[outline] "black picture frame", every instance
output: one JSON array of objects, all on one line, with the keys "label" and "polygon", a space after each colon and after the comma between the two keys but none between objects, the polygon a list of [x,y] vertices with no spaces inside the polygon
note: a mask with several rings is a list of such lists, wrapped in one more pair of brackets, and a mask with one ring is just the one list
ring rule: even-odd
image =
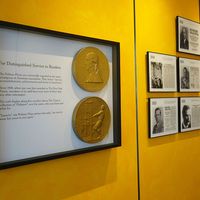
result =
[{"label": "black picture frame", "polygon": [[[179,127],[178,123],[179,125],[178,112],[179,114],[178,107],[178,98],[174,97],[170,97],[168,98],[162,97],[164,98],[149,98],[149,124],[149,138],[153,138],[162,137],[168,135],[172,135],[178,133]],[[168,125],[171,125],[171,127],[165,127],[166,121]],[[156,120],[156,114],[159,115]],[[173,121],[170,121],[170,118],[173,118]],[[170,105],[171,107],[172,110],[170,110]],[[174,117],[174,112],[175,111],[175,115]],[[174,106],[175,106],[175,110],[174,110]],[[175,123],[175,125],[173,124],[171,123]]]},{"label": "black picture frame", "polygon": [[[10,32],[14,31],[26,34],[26,35],[33,34],[37,36],[45,37],[49,37],[55,40],[59,40],[60,39],[68,41],[74,44],[80,43],[86,46],[89,44],[89,46],[103,46],[101,47],[110,50],[111,61],[112,76],[111,80],[112,86],[111,91],[112,89],[112,95],[111,99],[109,99],[112,104],[112,109],[110,109],[112,116],[111,122],[113,127],[111,132],[112,136],[112,141],[105,143],[103,142],[91,145],[86,146],[81,145],[70,150],[40,154],[33,156],[26,156],[24,159],[23,157],[16,159],[11,159],[8,161],[1,158],[0,169],[4,169],[38,162],[43,161],[75,155],[106,149],[121,146],[121,119],[120,96],[120,42],[111,41],[89,37],[82,36],[63,32],[30,26],[3,21],[0,21],[0,32],[6,30],[4,31]],[[88,96],[96,96],[101,97],[101,94],[95,93],[96,94],[86,92]],[[75,52],[69,52],[72,59],[77,51]],[[40,138],[41,140],[45,140],[45,138]],[[33,48],[31,45],[29,50]],[[67,119],[70,120],[71,124],[71,119]]]},{"label": "black picture frame", "polygon": [[[148,92],[159,92],[163,93],[168,92],[177,92],[178,88],[177,83],[177,60],[176,56],[172,55],[154,52],[148,51],[147,54],[148,82]],[[154,79],[153,73],[155,73],[156,68],[159,68],[161,73],[160,74],[161,77],[156,77],[156,82]],[[168,82],[166,77],[169,77],[170,75],[170,81],[169,79]],[[174,77],[172,77],[172,72],[174,75]],[[173,83],[173,87],[171,86]],[[169,66],[170,64],[170,68]],[[168,67],[168,71],[167,69]]]},{"label": "black picture frame", "polygon": [[178,70],[179,92],[200,92],[200,61],[195,59],[191,59],[182,57],[179,57],[178,60]]},{"label": "black picture frame", "polygon": [[[197,116],[196,120],[199,120],[199,121],[195,121],[193,115],[200,115],[200,97],[198,96],[194,96],[190,97],[179,97],[179,132],[182,133],[189,132],[193,131],[198,130],[200,129],[200,119]],[[198,123],[198,126],[194,126],[197,125]],[[184,120],[182,119],[185,118]]]},{"label": "black picture frame", "polygon": [[183,17],[177,16],[176,19],[176,46],[177,52],[185,53],[195,55],[200,55],[200,37],[199,39],[200,31],[200,26],[199,22],[194,21]]}]

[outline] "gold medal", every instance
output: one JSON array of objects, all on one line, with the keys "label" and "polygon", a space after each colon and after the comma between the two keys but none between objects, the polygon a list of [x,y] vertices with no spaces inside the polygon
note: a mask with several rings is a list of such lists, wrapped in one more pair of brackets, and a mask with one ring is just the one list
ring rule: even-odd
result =
[{"label": "gold medal", "polygon": [[78,85],[83,89],[87,91],[94,92],[101,90],[106,84],[109,78],[109,66],[108,61],[105,55],[98,48],[92,47],[85,47],[87,48],[83,48],[80,50],[78,52],[75,56],[73,61],[72,68],[74,78]]},{"label": "gold medal", "polygon": [[104,138],[108,133],[110,125],[111,118],[110,111],[108,106],[104,100],[98,97],[88,97],[83,99],[77,104],[73,113],[73,127],[74,131],[80,140],[81,140],[88,143],[96,143],[104,139]]}]

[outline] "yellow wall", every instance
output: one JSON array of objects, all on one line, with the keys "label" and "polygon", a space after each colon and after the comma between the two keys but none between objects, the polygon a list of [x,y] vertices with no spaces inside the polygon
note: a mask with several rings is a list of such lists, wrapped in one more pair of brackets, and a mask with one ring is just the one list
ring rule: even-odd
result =
[{"label": "yellow wall", "polygon": [[134,104],[135,102],[133,58],[133,4],[131,0],[94,0],[59,0],[55,1],[51,0],[1,0],[1,5],[0,20],[7,21],[56,30],[76,34],[104,39],[118,41],[121,43],[121,93],[122,118],[122,147],[96,152],[38,163],[0,171],[0,199],[5,200],[31,200],[58,199],[81,200],[108,200],[137,199],[136,145],[135,136],[135,119],[134,115],[135,111]]},{"label": "yellow wall", "polygon": [[[123,200],[137,200],[136,140],[135,111],[134,59],[133,36],[133,0],[95,0],[59,0],[55,1],[27,0],[1,0],[0,20],[8,21],[81,35],[110,40],[119,41],[121,45],[121,95],[122,117],[122,147],[44,162],[19,167],[0,171],[0,199],[4,200],[43,199],[96,200]],[[176,15],[199,21],[199,0],[136,0],[136,22],[137,50],[136,55],[137,61],[138,99],[138,114],[140,169],[140,182],[141,200],[196,200],[200,199],[199,185],[200,181],[199,167],[200,163],[199,149],[200,143],[200,131],[195,131],[152,139],[148,139],[148,98],[158,96],[162,97],[193,96],[198,94],[171,93],[165,94],[161,93],[153,94],[147,93],[146,51],[151,51],[198,59],[198,56],[176,53],[175,20]]]},{"label": "yellow wall", "polygon": [[148,97],[174,97],[181,96],[198,95],[198,93],[170,93],[166,94],[162,93],[151,94],[147,92],[147,79],[146,52],[149,51],[157,52],[198,59],[198,56],[193,56],[181,53],[176,53],[175,23],[175,19],[177,15],[197,21],[199,20],[199,0],[136,0],[136,25],[137,47],[137,72],[138,85],[139,133],[140,174],[141,192],[141,200],[196,200],[200,199],[200,193],[199,189],[200,181],[200,175],[199,171],[200,167],[200,131],[196,131],[168,136],[152,139],[148,139]]}]

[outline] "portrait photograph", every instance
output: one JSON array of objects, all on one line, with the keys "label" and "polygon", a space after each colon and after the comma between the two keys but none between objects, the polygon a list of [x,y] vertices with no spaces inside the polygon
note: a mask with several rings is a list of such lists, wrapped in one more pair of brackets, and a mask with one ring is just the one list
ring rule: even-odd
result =
[{"label": "portrait photograph", "polygon": [[182,109],[181,113],[182,111],[182,129],[186,129],[191,128],[191,110],[189,105],[183,105]]},{"label": "portrait photograph", "polygon": [[153,112],[152,114],[153,114],[152,118],[153,120],[153,134],[155,134],[164,132],[164,128],[163,115],[163,108],[161,107],[156,107]]},{"label": "portrait photograph", "polygon": [[190,77],[189,74],[190,73],[188,67],[182,67],[181,72],[181,89],[190,89],[190,87],[189,80],[190,82],[189,77]]},{"label": "portrait photograph", "polygon": [[152,84],[152,88],[163,88],[162,73],[162,63],[158,62],[151,62],[152,77],[151,78]]},{"label": "portrait photograph", "polygon": [[188,28],[184,26],[181,26],[180,29],[181,29],[180,36],[180,48],[185,49],[189,49],[188,33]]}]

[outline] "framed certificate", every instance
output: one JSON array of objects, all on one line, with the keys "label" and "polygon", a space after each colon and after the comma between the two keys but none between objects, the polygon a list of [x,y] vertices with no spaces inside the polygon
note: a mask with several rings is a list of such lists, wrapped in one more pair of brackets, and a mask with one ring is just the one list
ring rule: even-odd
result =
[{"label": "framed certificate", "polygon": [[199,23],[186,19],[182,17],[177,16],[177,51],[180,52],[187,53],[191,54],[200,55],[200,37],[199,39],[200,33],[200,27]]},{"label": "framed certificate", "polygon": [[176,57],[174,56],[163,54],[151,52],[147,52],[148,74],[148,78],[149,92],[173,92],[177,91],[177,64]]},{"label": "framed certificate", "polygon": [[199,92],[200,90],[200,61],[198,60],[182,58],[180,58],[178,59],[179,67],[179,91],[182,92]]},{"label": "framed certificate", "polygon": [[180,132],[185,132],[200,129],[200,97],[181,97],[180,100]]},{"label": "framed certificate", "polygon": [[178,98],[153,98],[149,99],[149,137],[152,138],[178,133]]},{"label": "framed certificate", "polygon": [[5,22],[0,21],[0,26],[0,137],[0,169],[21,165],[88,152],[119,146],[121,145],[120,98],[120,65],[119,67],[120,46],[118,42],[109,41],[75,35],[33,27]]}]

